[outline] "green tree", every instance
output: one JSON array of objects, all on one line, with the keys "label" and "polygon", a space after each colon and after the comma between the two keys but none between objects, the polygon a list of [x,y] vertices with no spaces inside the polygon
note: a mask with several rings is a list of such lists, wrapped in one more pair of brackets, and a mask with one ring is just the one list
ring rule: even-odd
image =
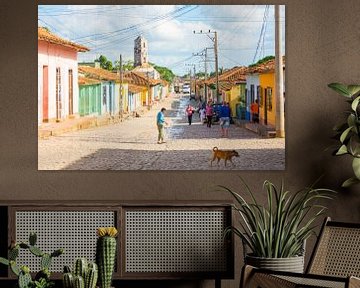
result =
[{"label": "green tree", "polygon": [[153,64],[154,68],[160,73],[161,78],[171,83],[173,80],[175,76],[175,75],[170,69],[166,67],[158,66],[155,64]]},{"label": "green tree", "polygon": [[267,56],[261,59],[255,63],[254,63],[250,65],[249,66],[249,67],[253,67],[264,63],[270,60],[275,59],[275,56],[270,55],[268,56]]},{"label": "green tree", "polygon": [[113,67],[113,65],[111,61],[107,59],[104,55],[100,55],[98,59],[95,60],[100,62],[100,67],[107,70],[112,71]]},{"label": "green tree", "polygon": [[[128,61],[123,61],[122,65],[123,71],[131,71],[134,67],[134,61],[130,60],[126,60]],[[118,60],[114,62],[114,68],[115,70],[119,70],[120,66],[119,62],[121,61]]]}]

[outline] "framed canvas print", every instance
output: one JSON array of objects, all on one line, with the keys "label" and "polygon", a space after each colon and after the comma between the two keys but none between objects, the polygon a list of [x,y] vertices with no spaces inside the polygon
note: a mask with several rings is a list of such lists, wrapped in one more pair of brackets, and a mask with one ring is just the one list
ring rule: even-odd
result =
[{"label": "framed canvas print", "polygon": [[285,5],[38,5],[38,170],[277,170],[285,170]]}]

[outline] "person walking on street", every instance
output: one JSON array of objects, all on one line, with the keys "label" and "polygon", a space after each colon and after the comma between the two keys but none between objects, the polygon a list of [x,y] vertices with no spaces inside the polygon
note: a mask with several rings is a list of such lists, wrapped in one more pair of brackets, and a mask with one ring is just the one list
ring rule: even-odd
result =
[{"label": "person walking on street", "polygon": [[201,108],[199,112],[200,114],[200,118],[201,124],[204,124],[204,122],[206,118],[206,112],[205,108]]},{"label": "person walking on street", "polygon": [[230,124],[230,119],[231,113],[230,108],[228,103],[224,101],[220,109],[220,121],[221,133],[221,137],[228,137],[228,131]]},{"label": "person walking on street", "polygon": [[161,108],[157,115],[157,119],[158,137],[158,144],[165,143],[164,140],[164,125],[168,125],[168,124],[165,120],[164,111],[166,111],[166,108]]},{"label": "person walking on street", "polygon": [[258,101],[256,98],[255,102],[252,103],[250,107],[252,120],[253,123],[259,123],[259,108]]},{"label": "person walking on street", "polygon": [[189,103],[185,111],[185,112],[188,118],[188,122],[190,126],[192,123],[192,118],[194,110],[194,109]]},{"label": "person walking on street", "polygon": [[211,128],[213,113],[213,109],[211,104],[211,100],[210,102],[209,100],[206,106],[205,111],[207,122],[207,127]]}]

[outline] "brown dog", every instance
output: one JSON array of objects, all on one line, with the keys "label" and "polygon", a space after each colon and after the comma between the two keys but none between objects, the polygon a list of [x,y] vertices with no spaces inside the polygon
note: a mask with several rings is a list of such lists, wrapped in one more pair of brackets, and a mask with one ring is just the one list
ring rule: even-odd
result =
[{"label": "brown dog", "polygon": [[231,165],[235,166],[233,162],[232,161],[232,157],[239,157],[239,155],[237,151],[233,150],[219,150],[218,147],[214,147],[213,149],[213,153],[211,163],[211,167],[213,162],[217,157],[217,163],[219,163],[220,159],[224,159],[225,165],[226,166],[228,160],[233,164]]}]

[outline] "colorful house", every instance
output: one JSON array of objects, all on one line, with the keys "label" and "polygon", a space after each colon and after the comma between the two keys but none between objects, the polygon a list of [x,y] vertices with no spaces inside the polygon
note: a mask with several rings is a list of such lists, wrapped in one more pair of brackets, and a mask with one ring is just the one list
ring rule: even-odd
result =
[{"label": "colorful house", "polygon": [[38,124],[40,125],[45,122],[60,121],[77,116],[79,112],[78,105],[78,68],[77,53],[90,50],[86,47],[64,39],[52,33],[47,28],[38,27]]},{"label": "colorful house", "polygon": [[80,116],[97,115],[101,115],[102,111],[101,94],[101,81],[99,80],[83,77],[78,77],[79,91],[79,112]]},{"label": "colorful house", "polygon": [[[263,63],[250,68],[249,69],[249,74],[247,78],[247,84],[249,81],[250,87],[250,91],[248,89],[248,93],[250,92],[250,100],[258,99],[259,103],[259,113],[260,123],[271,126],[275,127],[276,123],[276,104],[275,72],[275,59],[271,59]],[[256,82],[257,86],[256,87],[256,97],[252,98],[255,92],[254,89],[255,86],[251,86],[251,84]],[[285,69],[285,59],[283,56],[283,69]],[[285,86],[283,82],[284,88]]]},{"label": "colorful house", "polygon": [[[247,68],[243,66],[239,67],[234,67],[224,72],[218,76],[219,80],[219,91],[221,94],[220,101],[224,101],[228,102],[232,112],[232,116],[240,119],[245,118],[245,113],[243,113],[246,105],[245,92],[246,76]],[[211,88],[216,87],[216,77],[213,77],[204,82],[205,84]],[[210,89],[213,96],[216,94],[215,89]]]},{"label": "colorful house", "polygon": [[259,100],[261,95],[261,90],[260,85],[259,74],[251,69],[246,76],[246,102],[245,100],[246,113],[245,117],[249,122],[251,119],[251,114],[250,109],[251,103],[253,103],[256,99],[260,102]]},{"label": "colorful house", "polygon": [[100,111],[101,111],[100,115],[104,115],[115,116],[119,115],[120,109],[120,84],[115,81],[119,81],[119,77],[117,77],[116,73],[97,67],[83,66],[79,66],[79,74],[87,78],[99,80],[101,84],[100,88],[101,98],[101,107]]}]

